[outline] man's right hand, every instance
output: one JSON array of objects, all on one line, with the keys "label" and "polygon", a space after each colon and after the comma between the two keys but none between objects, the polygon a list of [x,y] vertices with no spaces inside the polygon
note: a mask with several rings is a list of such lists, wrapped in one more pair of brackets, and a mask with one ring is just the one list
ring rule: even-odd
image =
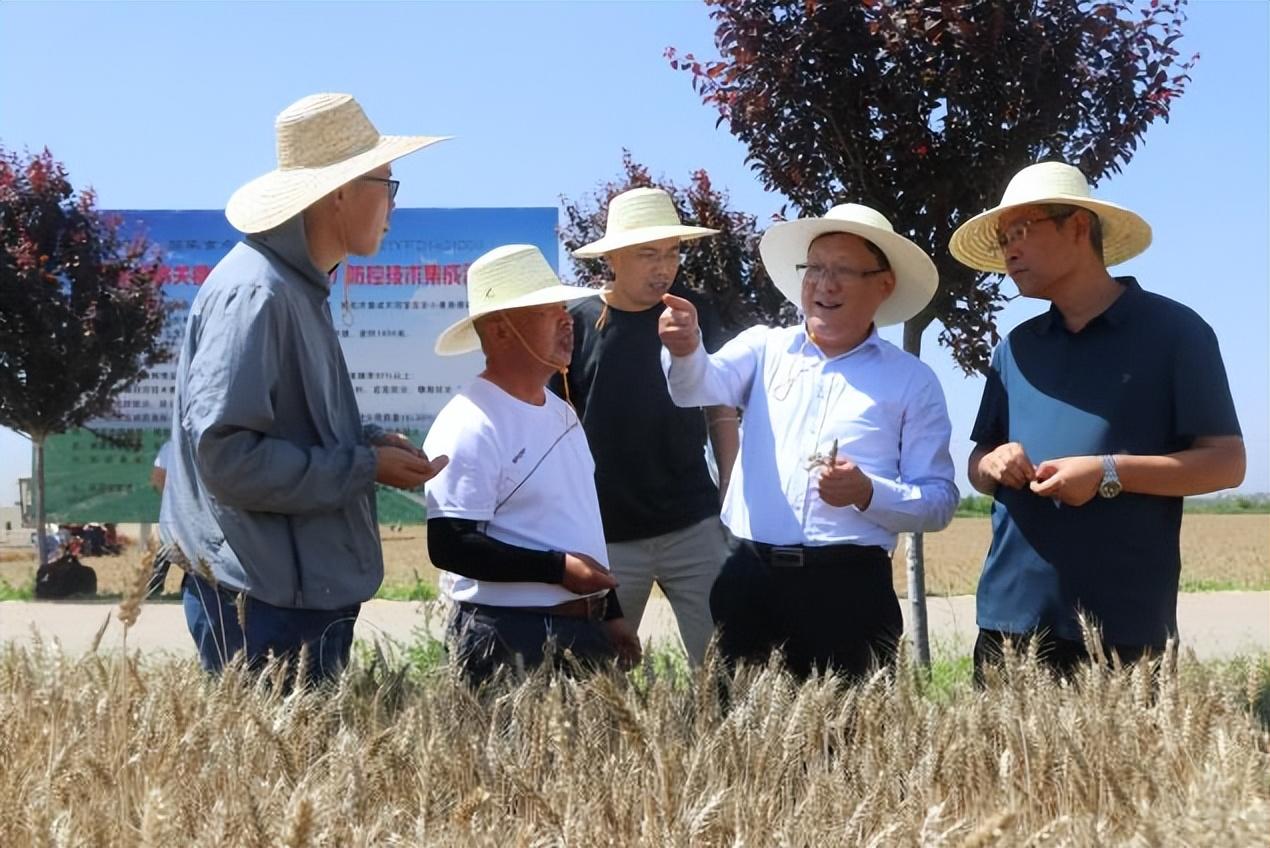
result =
[{"label": "man's right hand", "polygon": [[429,461],[425,454],[396,446],[386,445],[373,448],[376,455],[376,482],[404,490],[413,490],[434,477],[448,464],[448,457],[441,456]]},{"label": "man's right hand", "polygon": [[566,553],[563,578],[560,585],[577,595],[587,595],[614,588],[618,585],[611,573],[602,567],[594,558],[582,553]]},{"label": "man's right hand", "polygon": [[1016,442],[1004,444],[985,454],[979,461],[980,474],[1000,485],[1015,489],[1021,489],[1030,484],[1035,478],[1036,472],[1032,462],[1027,456],[1022,445]]},{"label": "man's right hand", "polygon": [[684,357],[693,354],[700,343],[697,310],[689,300],[666,293],[661,299],[666,307],[659,319],[659,336],[663,345],[676,357]]}]

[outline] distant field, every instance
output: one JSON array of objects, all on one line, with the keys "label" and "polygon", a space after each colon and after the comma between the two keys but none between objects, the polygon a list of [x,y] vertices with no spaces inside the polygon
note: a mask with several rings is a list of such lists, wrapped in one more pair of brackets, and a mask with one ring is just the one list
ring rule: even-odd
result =
[{"label": "distant field", "polygon": [[[1270,514],[1226,514],[1186,513],[1182,519],[1182,591],[1229,589],[1270,590]],[[984,517],[957,517],[946,531],[924,536],[928,593],[946,595],[973,593],[991,537],[990,519]],[[898,593],[906,593],[906,583],[902,544],[895,557],[895,583]]]},{"label": "distant field", "polygon": [[[1182,541],[1184,591],[1231,589],[1270,590],[1270,514],[1192,514],[1184,515]],[[989,519],[977,517],[958,517],[946,531],[925,536],[928,593],[943,595],[973,593],[990,536]],[[386,567],[386,587],[401,587],[415,584],[416,578],[435,586],[437,573],[427,558],[425,526],[406,524],[396,529],[388,524],[381,527]],[[139,566],[140,552],[135,546],[119,557],[85,558],[85,562],[97,570],[101,593],[121,592],[128,575]],[[0,551],[0,579],[12,586],[22,586],[31,582],[35,563],[28,550]],[[902,545],[895,557],[895,583],[898,593],[907,592]],[[169,576],[168,588],[175,592],[178,580],[175,574]]]}]

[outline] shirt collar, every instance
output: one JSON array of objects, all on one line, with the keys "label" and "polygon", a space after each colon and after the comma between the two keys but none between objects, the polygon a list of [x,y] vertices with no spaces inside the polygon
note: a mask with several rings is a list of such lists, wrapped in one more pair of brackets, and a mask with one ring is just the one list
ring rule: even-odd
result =
[{"label": "shirt collar", "polygon": [[[1143,292],[1135,277],[1129,276],[1112,278],[1126,289],[1107,309],[1091,320],[1087,326],[1104,321],[1113,326],[1122,326],[1130,317],[1137,304],[1141,299]],[[1056,306],[1051,304],[1049,310],[1041,316],[1034,327],[1038,335],[1043,335],[1054,329],[1060,329],[1065,327],[1063,316]]]},{"label": "shirt collar", "polygon": [[812,341],[808,333],[805,322],[800,326],[800,330],[796,338],[799,346],[797,350],[830,363],[864,351],[868,349],[878,347],[881,343],[876,324],[872,325],[869,334],[864,341],[850,350],[832,357],[826,356],[822,350]]}]

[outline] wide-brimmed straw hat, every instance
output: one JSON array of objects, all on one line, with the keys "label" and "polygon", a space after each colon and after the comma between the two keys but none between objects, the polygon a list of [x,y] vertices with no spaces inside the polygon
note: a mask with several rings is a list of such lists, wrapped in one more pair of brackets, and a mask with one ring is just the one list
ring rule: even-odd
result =
[{"label": "wide-brimmed straw hat", "polygon": [[472,324],[480,316],[503,310],[575,300],[595,296],[595,289],[563,285],[538,248],[531,245],[514,244],[498,247],[484,254],[469,266],[467,274],[468,316],[447,327],[439,336],[434,347],[436,353],[443,356],[458,355],[479,349],[480,341]]},{"label": "wide-brimmed straw hat", "polygon": [[874,318],[875,325],[883,326],[901,323],[916,315],[929,303],[937,288],[938,272],[931,258],[913,242],[896,233],[887,218],[871,207],[849,203],[835,206],[822,218],[807,218],[775,224],[765,232],[760,242],[760,254],[769,276],[784,296],[798,307],[802,307],[802,279],[795,266],[806,262],[809,246],[818,236],[838,232],[856,235],[872,243],[885,254],[896,281],[894,291],[880,306]]},{"label": "wide-brimmed straw hat", "polygon": [[275,124],[278,168],[240,187],[228,201],[225,212],[230,223],[242,233],[255,233],[271,229],[292,217],[342,185],[384,164],[449,137],[445,136],[382,136],[371,123],[356,100],[348,94],[323,93],[307,96],[290,105],[278,115]]},{"label": "wide-brimmed straw hat", "polygon": [[1093,198],[1088,181],[1079,169],[1061,162],[1043,162],[1026,167],[1011,179],[998,206],[977,215],[963,224],[954,232],[949,245],[950,252],[960,262],[974,269],[996,273],[1006,273],[1004,257],[998,243],[998,218],[1008,210],[1022,206],[1054,204],[1077,206],[1089,210],[1098,216],[1102,227],[1104,265],[1111,266],[1126,261],[1143,252],[1151,244],[1152,234],[1149,224],[1135,212],[1113,203]]},{"label": "wide-brimmed straw hat", "polygon": [[607,213],[605,236],[573,251],[573,255],[579,258],[595,258],[619,249],[673,237],[685,241],[717,234],[718,230],[701,227],[683,225],[667,192],[657,188],[635,188],[614,196],[610,201]]}]

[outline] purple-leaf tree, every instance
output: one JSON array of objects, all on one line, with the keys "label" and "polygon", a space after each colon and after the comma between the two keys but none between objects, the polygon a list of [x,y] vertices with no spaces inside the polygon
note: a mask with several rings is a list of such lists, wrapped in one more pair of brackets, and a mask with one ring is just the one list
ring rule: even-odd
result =
[{"label": "purple-leaf tree", "polygon": [[46,149],[38,154],[21,156],[0,146],[0,423],[30,438],[34,448],[35,506],[41,565],[45,561],[44,446],[48,437],[79,426],[111,411],[115,397],[168,357],[160,342],[166,310],[156,281],[160,261],[156,250],[142,238],[124,240],[116,218],[98,213],[92,190],[74,191],[65,169]]}]

